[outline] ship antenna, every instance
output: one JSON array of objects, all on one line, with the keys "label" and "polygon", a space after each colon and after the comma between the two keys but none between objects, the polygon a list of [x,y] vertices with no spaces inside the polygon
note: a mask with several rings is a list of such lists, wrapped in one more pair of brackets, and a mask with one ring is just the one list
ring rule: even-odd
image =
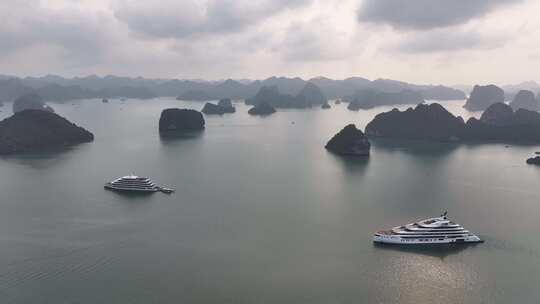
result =
[{"label": "ship antenna", "polygon": [[440,216],[446,219],[447,215],[447,211],[444,211],[442,215]]}]

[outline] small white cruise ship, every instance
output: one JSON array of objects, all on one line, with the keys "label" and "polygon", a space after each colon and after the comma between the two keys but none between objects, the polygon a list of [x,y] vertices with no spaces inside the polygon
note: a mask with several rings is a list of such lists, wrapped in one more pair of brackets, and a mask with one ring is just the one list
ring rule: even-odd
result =
[{"label": "small white cruise ship", "polygon": [[479,237],[469,231],[464,229],[461,225],[449,220],[446,211],[439,217],[431,218],[408,224],[403,226],[395,227],[389,230],[383,231],[379,231],[374,234],[373,241],[379,243],[411,245],[426,244],[447,244],[470,243],[479,243],[483,242]]},{"label": "small white cruise ship", "polygon": [[123,191],[140,192],[148,193],[161,191],[165,193],[171,193],[175,191],[169,188],[163,187],[158,186],[152,182],[149,178],[145,177],[141,177],[133,175],[126,176],[120,177],[110,182],[106,183],[104,187],[107,189]]}]

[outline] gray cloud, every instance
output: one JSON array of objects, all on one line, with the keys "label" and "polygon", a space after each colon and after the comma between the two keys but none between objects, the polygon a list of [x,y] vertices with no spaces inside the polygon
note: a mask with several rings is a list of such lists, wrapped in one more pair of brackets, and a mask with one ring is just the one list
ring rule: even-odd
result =
[{"label": "gray cloud", "polygon": [[0,54],[7,55],[29,49],[42,47],[54,48],[61,52],[66,64],[86,65],[95,62],[108,42],[103,36],[103,28],[107,22],[103,16],[96,16],[77,10],[58,10],[46,8],[40,5],[38,1],[8,1],[0,4],[0,17],[3,21],[3,25],[0,29]]},{"label": "gray cloud", "polygon": [[431,31],[417,33],[411,36],[409,35],[403,40],[388,46],[387,49],[391,51],[400,53],[417,54],[467,50],[487,50],[502,47],[510,38],[504,35],[484,35],[474,31],[470,31],[450,29],[438,29]]},{"label": "gray cloud", "polygon": [[293,23],[288,27],[282,40],[277,41],[273,47],[274,52],[279,53],[284,60],[289,61],[300,61],[309,62],[338,60],[351,55],[352,49],[355,44],[347,33],[340,32],[324,19],[317,18],[306,22],[297,22]]},{"label": "gray cloud", "polygon": [[480,17],[504,5],[522,2],[522,0],[364,0],[358,12],[358,20],[361,22],[368,22],[382,24],[388,24],[397,29],[409,29],[424,30],[455,25],[465,23],[475,18]]},{"label": "gray cloud", "polygon": [[[365,0],[361,12],[356,12],[360,0],[161,0],[157,1],[111,0],[1,0],[0,5],[0,73],[19,75],[60,74],[66,75],[111,74],[154,77],[215,78],[241,77],[262,78],[273,74],[308,77],[319,75],[345,77],[356,74],[374,78],[400,75],[412,79],[431,78],[430,69],[442,59],[453,60],[455,67],[444,70],[440,77],[454,82],[463,78],[461,69],[472,67],[483,77],[533,78],[536,70],[527,67],[538,62],[527,57],[528,51],[538,49],[538,24],[535,12],[540,8],[539,1],[531,0],[511,10],[500,10],[501,14],[487,14],[481,21],[457,25],[519,0],[493,0],[488,2],[476,0],[403,0]],[[358,14],[366,21],[390,24],[405,31],[389,31],[387,27],[357,25]],[[500,74],[492,66],[493,60],[510,72]],[[410,68],[410,63],[420,63],[426,74]],[[390,6],[394,14],[381,14],[381,7]],[[485,52],[470,52],[466,50],[490,50]],[[429,8],[429,13],[417,12]]]},{"label": "gray cloud", "polygon": [[[237,35],[215,35],[201,39],[190,37],[168,41],[145,39],[130,34],[125,24],[117,19],[112,11],[96,9],[86,10],[75,2],[57,7],[44,5],[40,0],[0,0],[0,17],[3,21],[0,31],[0,67],[4,73],[19,74],[52,73],[83,75],[93,73],[105,73],[166,76],[175,76],[181,73],[189,78],[193,75],[203,78],[207,75],[222,75],[233,69],[239,69],[244,62],[268,48],[274,36],[273,30],[268,31],[250,26]],[[276,15],[276,9],[283,10],[276,2],[257,2],[253,5],[241,0],[224,9],[219,20],[205,24],[203,28],[220,33],[215,24],[225,24],[229,33],[233,29],[243,29],[254,18],[233,13],[241,3],[246,4],[250,11],[268,10]],[[164,25],[174,29],[178,20],[169,19],[170,24],[157,22],[160,17],[149,13],[149,20],[143,20],[152,26]],[[227,3],[217,1],[204,9],[212,9],[208,16],[219,15],[218,10]],[[296,0],[285,6],[292,8],[307,2]],[[196,27],[190,29],[196,32],[202,29]],[[193,24],[202,26],[199,19],[194,19],[198,22]],[[247,67],[253,66],[252,62],[246,62]],[[195,15],[185,11],[184,15]]]},{"label": "gray cloud", "polygon": [[116,4],[114,9],[116,17],[127,24],[129,28],[135,32],[151,37],[164,38],[184,38],[212,34],[224,34],[240,31],[251,25],[255,24],[285,10],[304,6],[312,2],[312,0],[262,0],[258,1],[244,0],[209,0],[205,2],[194,0],[176,1],[172,0],[160,1],[158,5],[150,1],[130,0],[121,0]]}]

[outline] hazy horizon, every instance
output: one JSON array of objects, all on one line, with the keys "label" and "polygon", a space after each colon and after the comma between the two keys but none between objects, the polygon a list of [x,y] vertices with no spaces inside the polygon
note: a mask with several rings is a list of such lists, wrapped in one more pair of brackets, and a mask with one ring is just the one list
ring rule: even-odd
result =
[{"label": "hazy horizon", "polygon": [[455,83],[451,84],[443,83],[414,82],[403,79],[393,79],[384,77],[376,78],[369,78],[358,75],[353,75],[342,78],[333,78],[322,75],[308,77],[276,75],[272,75],[261,78],[239,78],[231,77],[215,79],[196,78],[160,77],[146,77],[142,75],[130,76],[126,75],[104,74],[93,74],[69,76],[52,73],[47,74],[31,75],[22,75],[0,74],[0,76],[20,78],[20,79],[31,78],[60,77],[66,79],[81,79],[93,77],[103,78],[110,77],[126,78],[135,79],[140,78],[150,80],[161,80],[165,81],[172,80],[215,83],[219,83],[231,80],[243,83],[249,83],[259,81],[263,81],[272,78],[281,78],[294,79],[298,78],[304,81],[320,78],[325,78],[337,81],[341,81],[352,78],[362,78],[370,81],[383,80],[398,81],[416,85],[439,85],[461,89],[465,87],[470,87],[471,90],[474,85],[487,85],[492,84],[503,87],[520,87],[529,84],[536,86],[540,86],[539,82],[533,79],[512,83],[491,83],[487,82],[465,83]]},{"label": "hazy horizon", "polygon": [[210,0],[160,1],[159,6],[147,1],[119,0],[70,1],[54,0],[7,0],[0,3],[0,14],[5,24],[0,30],[0,73],[20,77],[52,74],[67,77],[94,75],[117,75],[129,77],[220,80],[227,79],[264,79],[274,75],[307,79],[319,76],[338,79],[358,76],[373,79],[383,78],[423,84],[466,85],[494,83],[502,85],[537,80],[537,67],[540,62],[538,42],[540,23],[535,14],[540,8],[539,0],[511,0],[452,2],[437,0],[424,0],[412,2],[385,0],[363,0],[331,1],[309,0],[280,1]]}]

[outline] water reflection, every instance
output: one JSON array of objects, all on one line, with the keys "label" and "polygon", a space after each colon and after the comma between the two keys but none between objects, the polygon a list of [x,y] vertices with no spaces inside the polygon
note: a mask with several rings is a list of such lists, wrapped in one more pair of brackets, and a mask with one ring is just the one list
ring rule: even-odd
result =
[{"label": "water reflection", "polygon": [[[461,144],[463,146],[469,149],[481,148],[485,147],[494,146],[503,146],[506,148],[514,148],[512,147],[521,148],[536,148],[538,147],[538,143],[526,142],[517,142],[499,141],[492,140],[488,141],[475,141],[465,142]],[[533,152],[535,151],[537,150],[533,150]]]},{"label": "water reflection", "polygon": [[387,151],[392,152],[399,152],[416,155],[423,156],[444,156],[450,154],[454,151],[459,148],[460,145],[456,143],[434,142],[418,141],[407,140],[387,139],[380,139],[370,139],[373,148]]},{"label": "water reflection", "polygon": [[414,252],[406,254],[396,253],[384,256],[384,266],[378,274],[374,288],[378,289],[380,294],[385,294],[379,302],[390,303],[456,303],[481,302],[492,303],[492,301],[467,301],[466,297],[470,295],[464,292],[474,286],[479,288],[479,273],[474,265],[459,262],[454,258],[443,259],[446,254],[424,250],[421,255]]},{"label": "water reflection", "polygon": [[[394,152],[400,152],[422,156],[440,156],[449,154],[458,149],[463,148],[470,149],[470,150],[489,147],[498,146],[508,149],[515,148],[538,148],[538,143],[522,142],[514,142],[510,143],[507,141],[483,141],[451,142],[438,142],[418,140],[385,139],[383,138],[369,138],[373,148]],[[537,150],[531,150],[531,153],[535,152]]]},{"label": "water reflection", "polygon": [[347,156],[337,155],[328,151],[327,154],[331,157],[338,163],[343,166],[345,170],[351,173],[360,173],[362,174],[366,172],[369,166],[370,161],[370,157],[365,157]]},{"label": "water reflection", "polygon": [[131,209],[136,208],[152,208],[150,203],[160,199],[160,193],[150,192],[138,192],[118,191],[103,189],[104,193],[108,194],[107,198],[103,201],[114,201],[120,203],[125,208]]},{"label": "water reflection", "polygon": [[351,176],[358,176],[363,177],[368,172],[370,160],[370,156],[366,157],[362,156],[362,157],[349,156],[337,155],[328,151],[327,153],[333,160],[334,158],[334,163],[338,164],[342,167],[344,171],[346,176],[350,177]]},{"label": "water reflection", "polygon": [[457,254],[467,249],[473,248],[481,244],[476,243],[466,244],[435,244],[431,245],[427,244],[423,244],[418,246],[412,245],[403,246],[392,244],[373,243],[375,250],[386,250],[407,253],[424,255],[438,258],[443,259],[449,256]]},{"label": "water reflection", "polygon": [[160,143],[165,144],[165,145],[169,143],[174,142],[178,140],[183,140],[196,139],[202,137],[204,134],[204,130],[200,131],[188,131],[190,132],[182,131],[175,131],[159,132]]},{"label": "water reflection", "polygon": [[91,143],[82,143],[77,145],[53,148],[45,149],[38,153],[26,153],[10,155],[4,155],[0,156],[0,160],[8,162],[14,162],[18,164],[27,166],[36,169],[46,169],[55,166],[68,160],[72,159],[73,155],[77,155],[76,152],[85,148],[90,148],[88,147],[94,143],[90,142]]},{"label": "water reflection", "polygon": [[111,190],[105,189],[104,191],[110,192],[110,193],[128,198],[132,198],[147,197],[157,193],[155,192],[133,191],[129,191]]}]

